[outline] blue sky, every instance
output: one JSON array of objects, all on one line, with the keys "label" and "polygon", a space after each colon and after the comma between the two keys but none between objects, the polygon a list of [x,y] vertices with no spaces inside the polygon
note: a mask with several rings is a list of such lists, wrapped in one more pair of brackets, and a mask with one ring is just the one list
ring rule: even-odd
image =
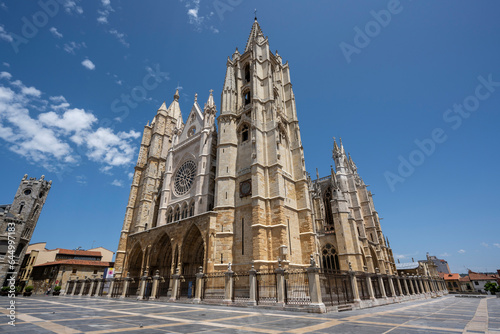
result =
[{"label": "blue sky", "polygon": [[255,12],[273,51],[277,50],[290,65],[308,172],[314,175],[317,167],[322,177],[330,173],[332,137],[340,137],[357,165],[359,173],[374,194],[374,202],[394,252],[401,262],[425,258],[426,252],[448,260],[452,271],[491,271],[500,268],[499,141],[500,71],[498,1],[313,1],[251,1],[227,0],[141,1],[109,0],[95,1],[48,0],[42,1],[0,1],[0,172],[2,176],[0,204],[11,203],[22,176],[39,177],[43,174],[54,182],[31,242],[47,241],[49,249],[101,246],[116,250],[143,126],[150,121],[163,101],[170,103],[178,86],[184,118],[191,108],[195,92],[203,102],[213,88],[217,106],[224,78],[226,61],[236,48],[244,49]]}]

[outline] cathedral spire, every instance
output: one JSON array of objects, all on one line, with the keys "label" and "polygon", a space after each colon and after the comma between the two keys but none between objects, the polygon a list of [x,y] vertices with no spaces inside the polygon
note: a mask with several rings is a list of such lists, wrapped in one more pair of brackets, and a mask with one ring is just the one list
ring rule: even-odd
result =
[{"label": "cathedral spire", "polygon": [[251,31],[245,48],[245,52],[251,50],[252,45],[256,42],[259,37],[263,38],[263,34],[259,24],[256,17],[255,18],[254,23],[253,23]]},{"label": "cathedral spire", "polygon": [[177,125],[178,129],[183,124],[182,115],[179,103],[179,91],[177,88],[176,91],[174,95],[174,99],[170,105],[167,110],[168,111],[168,115],[172,117],[177,120]]}]

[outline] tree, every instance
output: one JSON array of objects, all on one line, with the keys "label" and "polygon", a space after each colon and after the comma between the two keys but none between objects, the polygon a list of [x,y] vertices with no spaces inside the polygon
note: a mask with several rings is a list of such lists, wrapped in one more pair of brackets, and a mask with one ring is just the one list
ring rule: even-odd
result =
[{"label": "tree", "polygon": [[491,292],[491,294],[495,294],[495,292],[500,292],[500,288],[497,284],[492,282],[489,282],[485,284],[484,287],[485,290]]}]

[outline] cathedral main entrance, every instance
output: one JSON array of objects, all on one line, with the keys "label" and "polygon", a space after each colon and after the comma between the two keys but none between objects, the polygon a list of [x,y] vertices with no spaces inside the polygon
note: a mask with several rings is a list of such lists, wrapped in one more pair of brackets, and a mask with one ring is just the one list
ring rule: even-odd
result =
[{"label": "cathedral main entrance", "polygon": [[182,265],[182,269],[181,274],[187,276],[195,275],[199,267],[203,267],[204,261],[205,248],[204,241],[200,232],[199,228],[193,224],[190,229],[186,236],[182,245],[181,260]]}]

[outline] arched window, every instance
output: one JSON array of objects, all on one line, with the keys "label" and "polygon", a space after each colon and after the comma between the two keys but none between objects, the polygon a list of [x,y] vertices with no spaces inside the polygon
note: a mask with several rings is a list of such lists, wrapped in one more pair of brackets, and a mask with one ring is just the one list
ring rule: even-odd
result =
[{"label": "arched window", "polygon": [[178,206],[175,211],[174,220],[174,221],[178,221],[180,217],[180,209]]},{"label": "arched window", "polygon": [[250,82],[250,67],[248,63],[245,67],[245,81],[246,83]]},{"label": "arched window", "polygon": [[187,204],[184,204],[182,210],[182,219],[189,217],[188,216],[188,211]]},{"label": "arched window", "polygon": [[189,216],[193,216],[194,214],[195,205],[193,201],[190,205],[189,212]]},{"label": "arched window", "polygon": [[244,142],[248,140],[249,138],[249,129],[248,125],[245,124],[241,129],[241,141]]},{"label": "arched window", "polygon": [[167,224],[172,222],[173,218],[173,213],[171,208],[170,208],[167,215]]},{"label": "arched window", "polygon": [[25,203],[23,201],[20,205],[20,206],[18,214],[21,214],[22,211]]},{"label": "arched window", "polygon": [[196,127],[194,126],[190,128],[187,135],[189,136],[187,137],[189,137],[193,136],[196,132]]},{"label": "arched window", "polygon": [[251,101],[250,90],[249,90],[244,93],[244,105],[246,105],[250,104]]},{"label": "arched window", "polygon": [[338,257],[335,248],[329,243],[328,242],[322,250],[322,265],[324,270],[329,271],[339,271],[340,269]]},{"label": "arched window", "polygon": [[332,211],[331,204],[332,197],[331,188],[328,188],[325,193],[323,197],[323,200],[325,212],[325,231],[334,231],[334,224]]}]

